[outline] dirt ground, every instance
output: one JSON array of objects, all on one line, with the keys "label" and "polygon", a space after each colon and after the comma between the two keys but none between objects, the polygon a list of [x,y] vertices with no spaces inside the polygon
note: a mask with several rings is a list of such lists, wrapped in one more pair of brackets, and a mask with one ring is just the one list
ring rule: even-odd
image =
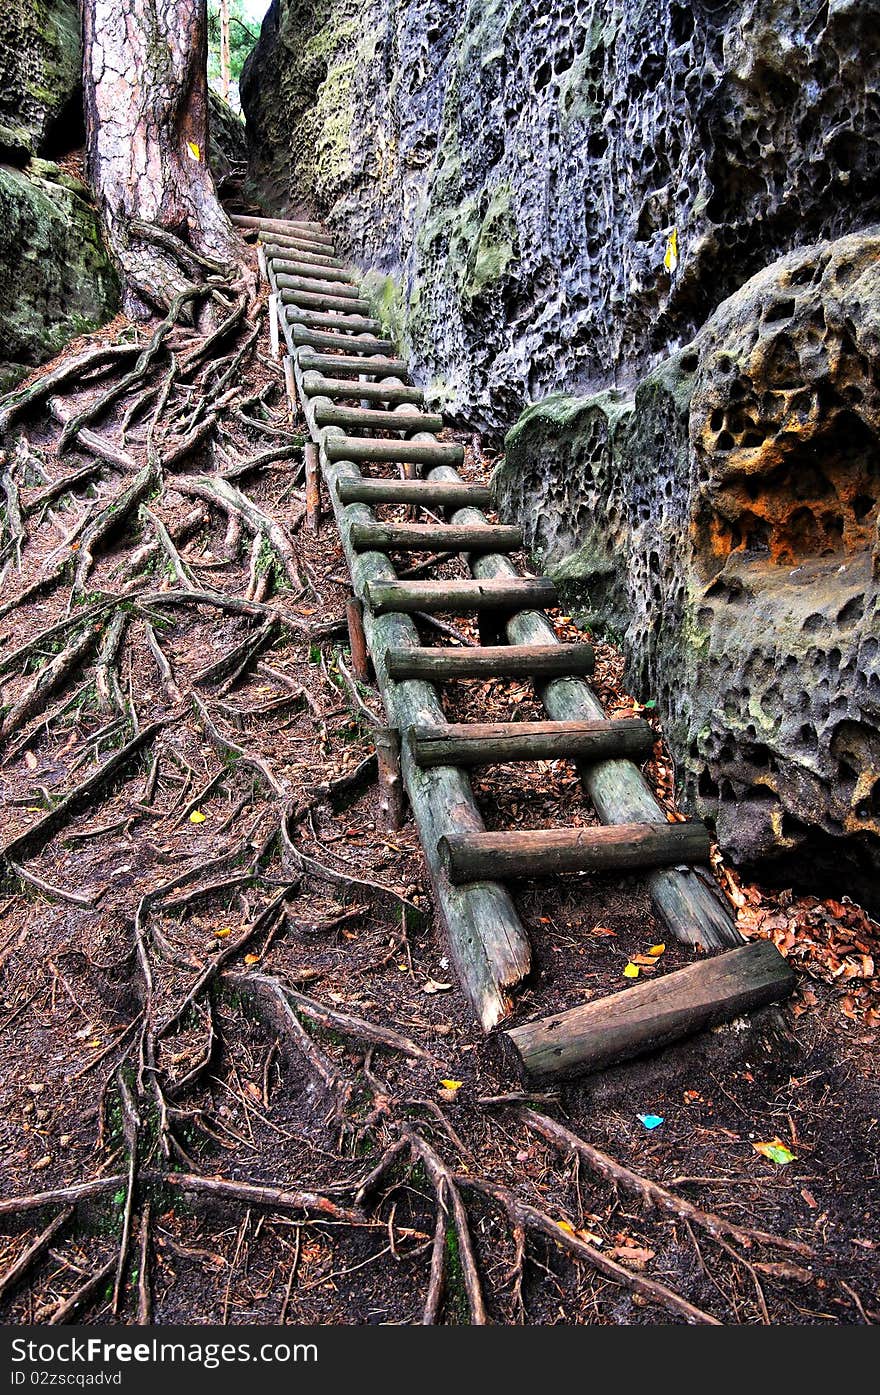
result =
[{"label": "dirt ground", "polygon": [[[728,1324],[860,1324],[877,1321],[880,1223],[876,961],[880,928],[855,905],[746,886],[717,859],[715,869],[748,937],[772,937],[798,973],[792,1000],[647,1058],[547,1092],[521,1083],[495,1035],[482,1036],[450,967],[414,825],[389,834],[379,816],[369,712],[381,717],[378,693],[351,680],[343,623],[349,577],[330,516],[316,538],[303,525],[301,422],[290,419],[279,364],[269,358],[264,305],[247,313],[260,334],[238,363],[214,429],[162,475],[97,548],[88,575],[72,580],[91,522],[133,477],[107,462],[44,502],[49,485],[94,463],[76,443],[59,455],[59,428],[38,404],[7,431],[4,469],[13,468],[26,537],[7,527],[0,608],[4,884],[0,893],[0,1319],[5,1322],[368,1323],[645,1324],[713,1318]],[[626,965],[663,975],[698,953],[665,938],[640,879],[580,876],[518,885],[515,897],[535,948],[535,972],[517,996],[513,1022],[629,988]],[[473,781],[488,828],[593,822],[573,766],[546,762],[479,770]],[[217,350],[219,367],[175,384],[165,405],[166,435],[151,437],[146,408],[125,436],[135,466],[172,447],[243,344],[242,324]],[[450,719],[508,720],[543,715],[528,685],[466,682],[443,689]],[[265,452],[270,458],[232,481],[291,541],[299,586],[266,533],[185,488]],[[622,656],[596,635],[597,690],[610,712],[654,713],[622,689]],[[70,646],[73,634],[86,646],[28,716],[8,727],[30,684]],[[672,765],[660,738],[644,772],[668,810],[674,811]],[[91,402],[112,378],[98,372],[64,398],[68,409]],[[91,424],[118,445],[125,398]],[[611,1181],[571,1134],[628,1168]],[[578,616],[554,616],[561,638],[588,638]],[[483,477],[493,461],[468,441],[468,474]],[[645,1177],[667,1189],[656,1206],[638,1188]],[[250,600],[250,614],[226,609],[216,596]],[[464,641],[476,635],[468,618],[449,618]],[[119,769],[85,787],[121,751]],[[8,845],[40,825],[19,856]],[[188,353],[189,335],[177,326],[177,356]],[[132,333],[120,319],[103,338]]]}]

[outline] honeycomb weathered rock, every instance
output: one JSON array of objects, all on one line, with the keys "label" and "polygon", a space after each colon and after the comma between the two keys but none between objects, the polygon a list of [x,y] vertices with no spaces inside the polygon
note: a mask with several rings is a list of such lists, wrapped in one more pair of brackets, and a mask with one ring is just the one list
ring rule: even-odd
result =
[{"label": "honeycomb weathered rock", "polygon": [[[274,207],[313,208],[326,216],[344,249],[362,264],[394,275],[399,294],[397,313],[418,378],[459,416],[496,428],[509,426],[525,403],[555,391],[626,386],[696,330],[720,300],[775,257],[804,241],[842,234],[880,217],[880,71],[876,4],[858,0],[689,0],[622,6],[612,0],[525,0],[513,7],[501,0],[330,0],[318,9],[299,0],[274,0],[240,87],[251,133],[253,174]],[[679,263],[670,275],[663,260],[675,231]]]},{"label": "honeycomb weathered rock", "polygon": [[[4,0],[0,10],[0,152],[19,158],[43,153],[53,145],[53,137],[60,137],[60,148],[70,149],[84,133],[80,88],[82,62],[79,15],[76,0]],[[75,138],[66,144],[58,128],[66,124],[75,130]]]},{"label": "honeycomb weathered rock", "polygon": [[507,459],[497,478],[502,514],[522,522],[527,538],[573,600],[623,636],[632,678],[644,696],[657,699],[687,805],[715,821],[721,845],[743,866],[856,895],[876,911],[880,903],[880,229],[800,249],[759,274],[720,306],[696,338],[647,377],[632,398],[606,393],[583,399],[554,398],[529,410],[508,439]]}]

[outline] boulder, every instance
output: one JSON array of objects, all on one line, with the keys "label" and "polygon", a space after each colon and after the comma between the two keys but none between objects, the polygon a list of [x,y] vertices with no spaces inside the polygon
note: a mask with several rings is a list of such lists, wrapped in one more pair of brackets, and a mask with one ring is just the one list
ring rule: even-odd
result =
[{"label": "boulder", "polygon": [[103,244],[99,222],[85,186],[47,161],[31,160],[27,172],[0,167],[0,319],[3,325],[0,391],[6,390],[35,366],[56,354],[71,337],[90,331],[112,316],[118,303],[118,283]]},{"label": "boulder", "polygon": [[851,895],[880,912],[880,259],[880,227],[796,250],[759,273],[720,305],[694,339],[647,375],[634,392],[551,398],[527,411],[508,437],[506,459],[495,477],[502,516],[521,523],[541,565],[556,578],[570,605],[623,640],[631,683],[661,710],[685,806],[714,823],[722,847],[736,864],[767,879]]}]

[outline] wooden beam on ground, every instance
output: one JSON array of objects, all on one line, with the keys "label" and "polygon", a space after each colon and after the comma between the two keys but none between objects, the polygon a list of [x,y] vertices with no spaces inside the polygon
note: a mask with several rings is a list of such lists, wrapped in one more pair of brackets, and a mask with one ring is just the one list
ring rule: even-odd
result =
[{"label": "wooden beam on ground", "polygon": [[470,766],[517,761],[569,759],[595,760],[616,757],[644,760],[651,754],[656,737],[650,725],[642,719],[626,719],[577,722],[450,723],[441,728],[415,727],[407,731],[406,740],[414,760],[422,767],[443,764]]},{"label": "wooden beam on ground", "polygon": [[591,646],[586,643],[577,645],[551,645],[444,648],[418,648],[388,651],[384,659],[389,677],[397,681],[414,678],[435,682],[472,678],[515,677],[544,681],[553,678],[592,674],[595,664],[595,656]]},{"label": "wooden beam on ground", "polygon": [[457,614],[472,610],[514,611],[524,608],[540,609],[556,604],[555,585],[548,578],[529,578],[516,576],[508,580],[496,581],[441,580],[435,581],[370,581],[365,588],[365,599],[375,616],[393,612],[403,614],[449,612]]},{"label": "wooden beam on ground", "polygon": [[643,1054],[764,1005],[786,998],[794,987],[795,975],[774,945],[768,941],[757,941],[664,975],[639,982],[608,997],[507,1030],[503,1035],[513,1048],[521,1068],[529,1078],[564,1078],[588,1073]]},{"label": "wooden beam on ground", "polygon": [[350,597],[346,603],[346,615],[353,672],[356,679],[364,684],[370,682],[369,653],[364,629],[362,601],[356,597]]},{"label": "wooden beam on ground", "polygon": [[705,826],[699,823],[601,825],[594,827],[563,827],[521,831],[448,834],[440,840],[439,854],[454,886],[479,881],[489,876],[506,879],[556,875],[562,873],[609,871],[630,872],[654,867],[709,861],[710,840]]},{"label": "wooden beam on ground", "polygon": [[[396,347],[393,341],[369,336],[355,337],[354,334],[333,333],[310,328],[303,324],[292,323],[288,320],[292,334],[292,340],[295,345],[305,345],[312,348],[340,350],[346,353],[359,356],[380,355],[392,355]],[[367,367],[359,371],[370,372],[371,368]]]},{"label": "wooden beam on ground", "polygon": [[325,269],[321,266],[285,254],[285,248],[267,248],[262,243],[258,245],[258,251],[270,254],[276,275],[284,274],[289,277],[299,278],[295,289],[328,289],[332,287],[332,294],[358,297],[360,293],[354,277],[347,269],[329,266]]},{"label": "wooden beam on ground", "polygon": [[[312,442],[308,442],[305,447],[304,455],[305,469],[305,489],[306,517],[307,525],[312,534],[317,535],[319,531],[320,521],[320,475],[317,446]],[[285,362],[291,361],[287,358]]]},{"label": "wooden beam on ground", "polygon": [[304,247],[300,239],[290,238],[274,235],[260,239],[266,250],[267,259],[271,263],[277,260],[289,259],[293,256],[297,261],[319,268],[327,268],[345,272],[346,276],[350,276],[350,271],[339,258],[308,250],[308,246]]},{"label": "wooden beam on ground", "polygon": [[398,831],[405,823],[405,794],[400,763],[400,738],[396,729],[388,727],[376,730],[374,734],[379,780],[379,807],[385,828],[392,832]]},{"label": "wooden beam on ground", "polygon": [[290,303],[290,292],[279,291],[279,297],[287,323],[313,330],[337,332],[337,330],[355,335],[367,334],[372,335],[379,335],[383,327],[380,321],[370,317],[339,311],[328,313],[304,309]]}]

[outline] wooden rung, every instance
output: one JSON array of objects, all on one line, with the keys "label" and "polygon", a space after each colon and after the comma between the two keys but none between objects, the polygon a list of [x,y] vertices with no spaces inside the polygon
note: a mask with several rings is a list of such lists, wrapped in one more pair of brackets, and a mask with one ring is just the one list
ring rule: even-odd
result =
[{"label": "wooden rung", "polygon": [[464,458],[464,447],[457,444],[400,441],[349,437],[328,437],[324,443],[327,456],[332,461],[344,460],[357,461],[389,461],[436,466],[442,464],[453,466],[461,465]]},{"label": "wooden rung", "polygon": [[317,237],[328,241],[332,240],[325,231],[322,224],[312,221],[275,218],[258,215],[232,213],[228,215],[233,225],[288,234],[306,233],[311,237]]},{"label": "wooden rung", "polygon": [[437,415],[417,412],[400,412],[352,407],[338,407],[320,404],[315,410],[315,421],[320,426],[338,426],[348,429],[370,429],[413,432],[418,431],[437,432],[443,429],[443,418]]},{"label": "wooden rung", "polygon": [[300,290],[290,284],[299,279],[283,274],[275,274],[275,282],[281,289],[281,304],[303,309],[334,311],[361,316],[368,316],[371,308],[368,302],[355,297],[333,294],[332,290],[324,292]]},{"label": "wooden rung", "polygon": [[397,681],[413,679],[435,682],[471,678],[518,677],[544,682],[556,677],[590,675],[595,669],[595,656],[591,646],[585,643],[576,645],[521,646],[517,645],[451,648],[401,648],[386,650],[385,663],[389,677]]},{"label": "wooden rung", "polygon": [[509,553],[523,547],[522,529],[514,526],[494,525],[411,524],[407,523],[353,523],[348,534],[356,551],[372,550],[385,552],[390,550],[486,553]]},{"label": "wooden rung", "polygon": [[707,862],[711,839],[701,823],[676,823],[672,824],[624,824],[593,827],[566,827],[510,832],[475,832],[448,835],[440,840],[439,853],[453,885],[480,881],[554,875],[567,872],[624,871]]},{"label": "wooden rung", "polygon": [[366,360],[355,358],[347,358],[337,354],[324,354],[311,352],[306,346],[298,350],[297,355],[298,364],[303,372],[329,372],[341,377],[350,376],[357,379],[362,375],[368,375],[373,378],[382,378],[391,376],[405,379],[409,377],[408,366],[404,360],[379,356]]},{"label": "wooden rung", "polygon": [[569,1077],[600,1069],[645,1053],[790,995],[796,977],[772,941],[757,941],[658,977],[651,977],[602,999],[507,1030],[504,1035],[515,1051],[521,1068],[530,1077]]},{"label": "wooden rung", "polygon": [[327,290],[334,294],[356,297],[360,296],[359,286],[349,271],[331,266],[324,267],[295,259],[285,255],[276,254],[284,249],[276,249],[269,257],[276,274],[283,274],[295,282],[292,289],[315,290]]},{"label": "wooden rung", "polygon": [[380,321],[364,316],[340,312],[332,313],[324,313],[300,308],[290,304],[287,298],[293,293],[284,291],[279,293],[287,323],[294,325],[302,325],[311,329],[338,330],[356,334],[365,334],[376,335],[381,331],[382,325]]},{"label": "wooden rung", "polygon": [[[292,336],[295,344],[320,349],[338,349],[355,356],[384,355],[392,355],[396,347],[393,341],[367,336],[358,338],[340,333],[330,333],[310,328],[300,323],[293,323],[292,328]],[[365,368],[358,371],[377,371],[372,368]]]},{"label": "wooden rung", "polygon": [[327,243],[314,239],[303,234],[284,235],[273,232],[261,233],[261,238],[265,238],[273,245],[280,245],[294,251],[298,254],[307,253],[315,257],[328,258],[335,262],[335,251],[332,243]]},{"label": "wooden rung", "polygon": [[299,266],[296,262],[272,260],[272,268],[276,278],[276,284],[283,284],[284,288],[306,294],[320,297],[325,304],[325,297],[342,298],[348,305],[353,302],[362,303],[358,286],[349,280],[340,280],[325,279],[320,275],[320,269],[316,268],[306,269],[305,275],[287,269]]},{"label": "wooden rung", "polygon": [[407,745],[418,766],[473,766],[514,761],[572,759],[592,762],[616,758],[643,760],[650,756],[656,736],[647,721],[636,718],[615,720],[450,724],[444,727],[411,727],[407,735]]},{"label": "wooden rung", "polygon": [[469,507],[484,509],[491,507],[492,497],[490,488],[461,481],[387,480],[382,479],[351,478],[338,480],[337,493],[341,503],[366,503],[372,505],[387,503],[406,503],[431,509],[446,506],[458,508]]},{"label": "wooden rung", "polygon": [[391,404],[408,403],[420,406],[423,402],[423,393],[419,388],[402,385],[360,382],[326,378],[314,372],[304,372],[303,377],[303,390],[308,397],[324,396],[332,400],[343,400],[356,399],[387,402]]},{"label": "wooden rung", "polygon": [[448,611],[458,614],[471,610],[495,610],[511,612],[528,609],[543,609],[556,603],[555,585],[548,578],[513,578],[500,580],[370,581],[366,587],[366,599],[374,614],[423,612],[430,613]]},{"label": "wooden rung", "polygon": [[350,271],[342,260],[333,256],[310,250],[309,246],[296,239],[278,237],[273,235],[270,240],[262,239],[268,261],[294,257],[300,262],[316,268],[322,275],[325,270],[336,270],[345,272],[346,276],[350,276]]}]

